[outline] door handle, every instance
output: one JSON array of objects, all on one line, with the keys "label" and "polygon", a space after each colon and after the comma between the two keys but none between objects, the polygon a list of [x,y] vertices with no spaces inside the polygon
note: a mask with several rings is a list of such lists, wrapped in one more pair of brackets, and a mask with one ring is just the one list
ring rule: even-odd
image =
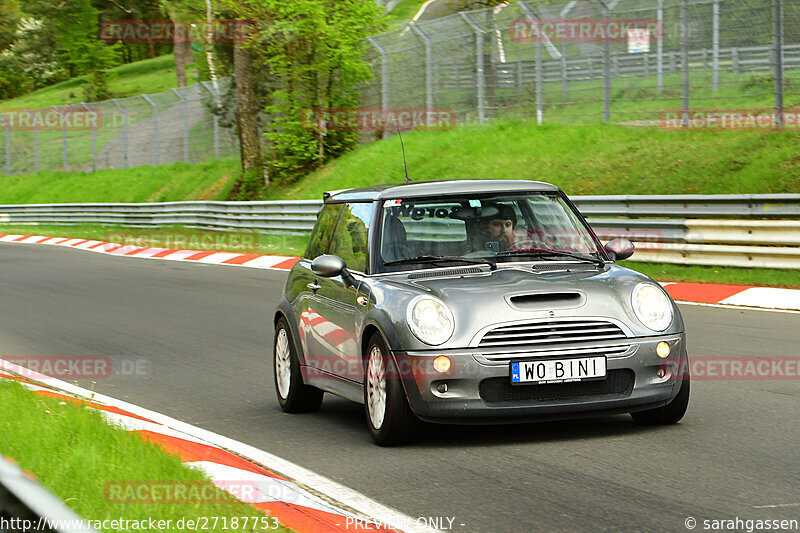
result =
[{"label": "door handle", "polygon": [[307,284],[307,288],[313,291],[315,291],[321,288],[321,286],[315,282],[312,282]]}]

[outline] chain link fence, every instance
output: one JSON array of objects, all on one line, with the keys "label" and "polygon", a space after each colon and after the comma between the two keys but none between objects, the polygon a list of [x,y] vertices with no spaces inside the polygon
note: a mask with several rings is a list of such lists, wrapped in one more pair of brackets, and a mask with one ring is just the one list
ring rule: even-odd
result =
[{"label": "chain link fence", "polygon": [[[409,24],[399,30],[369,38],[367,57],[375,75],[362,89],[362,107],[374,109],[452,109],[458,122],[484,121],[498,118],[519,118],[546,123],[580,124],[610,122],[632,125],[674,127],[709,125],[748,126],[738,111],[766,110],[770,126],[791,124],[782,111],[800,107],[800,0],[586,0],[544,5],[531,1],[460,13],[434,20]],[[231,117],[220,111],[220,101],[231,87],[230,79],[204,83],[151,95],[45,110],[44,127],[31,127],[43,110],[21,110],[0,115],[0,172],[9,175],[46,170],[90,171],[179,162],[197,162],[238,152],[238,142]]]},{"label": "chain link fence", "polygon": [[787,109],[800,105],[800,1],[791,0],[593,0],[543,5],[533,1],[512,3],[501,7],[464,12],[443,18],[410,24],[400,30],[371,38],[371,60],[376,76],[364,93],[365,105],[387,108],[420,107],[454,109],[460,121],[482,121],[494,118],[520,118],[576,124],[606,121],[636,125],[669,125],[670,112],[677,111],[678,127],[699,115],[721,110],[772,110],[778,105]]},{"label": "chain link fence", "polygon": [[238,152],[238,139],[229,119],[220,109],[220,102],[230,85],[230,79],[217,82],[200,82],[187,87],[134,97],[45,109],[24,109],[3,112],[0,116],[0,172],[8,175],[47,171],[93,171],[107,169],[123,169],[136,166],[167,164],[177,162],[197,163],[213,157],[219,158]]}]

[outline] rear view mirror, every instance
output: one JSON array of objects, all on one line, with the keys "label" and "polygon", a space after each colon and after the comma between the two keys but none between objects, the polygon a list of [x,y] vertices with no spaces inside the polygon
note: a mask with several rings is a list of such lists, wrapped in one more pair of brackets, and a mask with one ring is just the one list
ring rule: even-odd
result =
[{"label": "rear view mirror", "polygon": [[626,259],[632,256],[634,252],[634,246],[627,238],[617,238],[607,243],[603,248],[613,261],[617,261]]}]

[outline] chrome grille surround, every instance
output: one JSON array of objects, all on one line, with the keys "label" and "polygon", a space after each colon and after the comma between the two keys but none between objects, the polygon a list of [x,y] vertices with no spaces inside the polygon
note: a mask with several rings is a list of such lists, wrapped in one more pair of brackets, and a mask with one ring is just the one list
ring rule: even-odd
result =
[{"label": "chrome grille surround", "polygon": [[582,356],[605,355],[610,359],[618,359],[627,357],[635,353],[638,345],[627,343],[621,344],[616,343],[610,344],[585,346],[561,347],[553,349],[547,348],[534,350],[514,351],[506,351],[494,353],[488,353],[472,354],[478,363],[485,365],[505,365],[513,361],[526,361],[543,358],[574,357]]},{"label": "chrome grille surround", "polygon": [[554,347],[579,343],[605,343],[611,341],[623,341],[634,336],[631,331],[623,324],[616,320],[605,318],[580,317],[580,318],[541,319],[532,321],[516,322],[490,326],[483,329],[474,337],[471,346],[481,348],[522,348],[526,346],[539,346]]}]

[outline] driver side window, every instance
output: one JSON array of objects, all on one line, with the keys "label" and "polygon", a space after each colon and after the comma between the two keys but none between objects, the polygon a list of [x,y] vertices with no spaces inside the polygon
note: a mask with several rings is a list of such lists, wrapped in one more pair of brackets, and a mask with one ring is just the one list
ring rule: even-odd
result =
[{"label": "driver side window", "polygon": [[341,204],[327,204],[319,211],[317,222],[310,238],[305,252],[304,257],[312,260],[321,255],[328,253],[333,233],[342,208]]},{"label": "driver side window", "polygon": [[368,243],[368,237],[369,227],[375,204],[371,203],[356,203],[346,204],[342,212],[334,235],[331,244],[329,253],[336,255],[344,259],[348,269],[358,272],[367,272],[369,262]]}]

